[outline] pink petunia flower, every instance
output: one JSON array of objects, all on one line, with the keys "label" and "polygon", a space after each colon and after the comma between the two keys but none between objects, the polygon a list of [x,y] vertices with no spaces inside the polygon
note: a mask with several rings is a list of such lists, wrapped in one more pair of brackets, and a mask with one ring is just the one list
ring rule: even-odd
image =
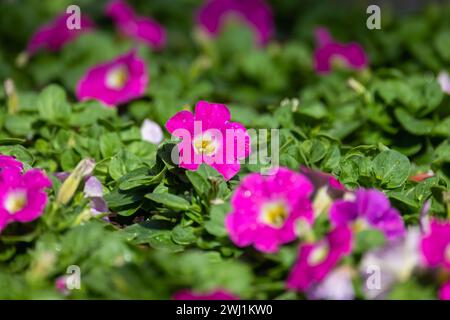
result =
[{"label": "pink petunia flower", "polygon": [[392,240],[405,234],[405,227],[403,219],[397,210],[391,206],[389,200],[385,194],[375,189],[360,189],[355,192],[355,201],[341,200],[336,200],[331,207],[330,212],[330,219],[333,224],[338,226],[356,222],[358,226],[366,226],[378,229],[384,233],[387,238]]},{"label": "pink petunia flower", "polygon": [[230,121],[230,113],[226,105],[203,101],[199,101],[196,105],[194,114],[189,111],[181,111],[168,120],[165,126],[168,131],[175,137],[182,139],[182,142],[178,144],[178,149],[179,159],[174,162],[178,162],[180,167],[190,170],[196,170],[202,162],[216,169],[227,181],[238,173],[240,169],[240,164],[239,160],[248,157],[250,150],[250,138],[244,126],[239,123]]},{"label": "pink petunia flower", "polygon": [[440,85],[442,91],[448,94],[450,94],[450,75],[445,71],[441,71],[438,76],[438,81]]},{"label": "pink petunia flower", "polygon": [[69,29],[67,26],[67,21],[70,15],[65,13],[58,16],[51,22],[39,28],[35,34],[31,37],[26,50],[29,56],[33,55],[39,51],[37,50],[44,49],[53,52],[59,51],[67,43],[74,40],[82,34],[93,30],[94,24],[90,18],[85,15],[81,15],[80,20],[80,29]]},{"label": "pink petunia flower", "polygon": [[176,300],[238,300],[240,299],[236,296],[230,293],[225,290],[221,289],[206,293],[198,293],[185,289],[179,291],[173,295],[173,299]]},{"label": "pink petunia flower", "polygon": [[166,43],[166,31],[158,22],[148,17],[143,17],[137,16],[131,7],[122,0],[116,0],[109,3],[106,9],[106,14],[113,19],[116,24],[119,31],[126,36],[140,42],[146,43],[155,49],[162,49]]},{"label": "pink petunia flower", "polygon": [[90,69],[78,83],[76,90],[76,95],[79,100],[97,99],[109,106],[112,106],[130,101],[143,95],[149,82],[149,78],[144,61],[139,58],[134,50],[111,61],[97,65]]},{"label": "pink petunia flower", "polygon": [[5,169],[0,172],[0,231],[9,223],[17,221],[24,223],[34,220],[42,214],[47,201],[47,195],[43,189],[50,188],[52,184],[42,171],[34,169],[28,171],[22,175],[18,170],[12,169]]},{"label": "pink petunia flower", "polygon": [[424,259],[425,264],[431,267],[439,267],[441,266],[450,271],[450,222],[446,221],[440,221],[433,218],[430,223],[428,232],[423,237],[421,241],[421,249],[422,255]]},{"label": "pink petunia flower", "polygon": [[333,63],[337,60],[344,62],[345,66],[351,69],[360,70],[366,68],[368,64],[368,59],[364,50],[360,44],[354,42],[346,44],[339,43],[334,40],[326,28],[321,27],[316,29],[315,34],[318,45],[314,53],[315,69],[319,74],[326,74],[332,71]]},{"label": "pink petunia flower", "polygon": [[450,300],[450,281],[449,281],[443,285],[440,289],[439,294],[439,299],[442,300]]},{"label": "pink petunia flower", "polygon": [[272,11],[269,5],[263,0],[208,0],[199,10],[197,16],[197,22],[206,32],[213,36],[217,36],[220,32],[221,28],[228,17],[234,15],[241,19],[254,30],[257,36],[258,43],[261,45],[266,45],[274,33],[274,25]]},{"label": "pink petunia flower", "polygon": [[255,173],[246,176],[234,193],[231,202],[233,210],[226,218],[225,224],[231,239],[238,247],[253,245],[257,250],[268,253],[273,253],[277,251],[280,245],[296,240],[296,225],[302,219],[311,225],[313,218],[312,205],[309,198],[313,192],[313,186],[305,176],[285,168],[280,168],[275,174],[267,176]]},{"label": "pink petunia flower", "polygon": [[344,256],[350,254],[352,245],[352,234],[349,226],[339,226],[334,229],[323,239],[315,243],[306,243],[301,245],[299,251],[299,255],[295,264],[291,271],[287,281],[287,288],[303,292],[311,288],[325,278]]},{"label": "pink petunia flower", "polygon": [[23,169],[23,164],[15,159],[14,157],[0,154],[0,172],[4,169],[15,169],[19,171],[20,173]]}]

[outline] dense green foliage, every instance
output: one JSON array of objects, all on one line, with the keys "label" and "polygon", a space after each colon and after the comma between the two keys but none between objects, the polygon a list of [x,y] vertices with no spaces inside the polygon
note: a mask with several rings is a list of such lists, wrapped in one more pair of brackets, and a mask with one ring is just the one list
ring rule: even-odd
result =
[{"label": "dense green foliage", "polygon": [[[88,200],[83,197],[82,185],[67,206],[54,202],[62,182],[55,178],[44,216],[30,224],[8,226],[0,236],[0,288],[0,298],[63,298],[54,288],[55,279],[66,272],[67,265],[79,265],[82,271],[82,288],[71,292],[69,298],[168,298],[181,287],[202,290],[225,288],[244,298],[297,298],[302,295],[286,291],[284,282],[295,257],[296,244],[286,246],[277,254],[262,254],[251,248],[239,249],[229,240],[223,221],[230,208],[229,200],[233,191],[245,175],[260,170],[258,165],[244,165],[238,176],[227,182],[214,170],[204,165],[196,172],[180,169],[169,160],[173,145],[167,132],[165,141],[159,147],[141,140],[139,128],[146,117],[162,125],[179,110],[192,108],[198,100],[223,102],[230,107],[232,118],[250,128],[280,128],[280,165],[296,170],[303,165],[331,173],[349,188],[361,186],[384,190],[395,207],[400,210],[407,224],[417,224],[419,213],[426,200],[431,199],[431,214],[445,218],[450,211],[450,97],[442,92],[435,78],[438,72],[450,68],[450,7],[432,6],[418,14],[402,16],[383,8],[382,30],[366,30],[364,8],[339,8],[295,1],[272,1],[277,23],[277,39],[264,48],[254,48],[251,30],[231,24],[216,41],[205,40],[195,30],[193,11],[200,3],[194,0],[134,2],[137,11],[156,17],[169,31],[168,48],[156,54],[143,45],[137,50],[147,64],[151,80],[145,97],[116,109],[106,108],[94,101],[78,103],[74,97],[75,84],[89,67],[128,51],[133,43],[116,35],[110,21],[102,16],[103,1],[77,1],[81,8],[95,18],[99,28],[69,44],[59,53],[40,53],[23,66],[18,66],[16,60],[34,30],[74,1],[19,1],[23,6],[7,0],[0,4],[0,79],[13,78],[18,92],[16,103],[0,90],[0,153],[13,155],[29,166],[45,169],[47,173],[71,172],[81,159],[94,158],[96,163],[94,174],[103,184],[112,224],[90,216]],[[316,25],[326,25],[338,40],[361,42],[370,58],[370,68],[360,73],[338,69],[326,77],[315,74],[312,61],[314,47],[313,30]],[[429,283],[408,282],[392,292],[394,298],[429,298],[435,296],[436,287]],[[409,176],[431,170],[436,175],[421,182],[410,181]],[[377,241],[361,241],[360,252],[377,245]]]}]

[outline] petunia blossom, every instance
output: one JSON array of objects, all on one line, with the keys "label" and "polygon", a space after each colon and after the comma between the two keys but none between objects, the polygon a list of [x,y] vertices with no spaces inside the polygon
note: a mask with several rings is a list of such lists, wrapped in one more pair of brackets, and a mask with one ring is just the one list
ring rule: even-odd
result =
[{"label": "petunia blossom", "polygon": [[430,267],[442,267],[450,271],[450,221],[440,221],[436,219],[431,219],[428,232],[424,235],[421,241],[421,251],[425,264]]},{"label": "petunia blossom", "polygon": [[257,250],[268,253],[273,253],[278,251],[280,245],[293,241],[297,236],[296,231],[297,223],[303,221],[311,224],[313,220],[313,213],[310,198],[313,191],[313,186],[305,176],[285,168],[280,168],[275,174],[266,176],[256,173],[246,176],[234,193],[231,202],[233,211],[226,218],[225,225],[231,239],[237,246],[242,247],[253,245]]},{"label": "petunia blossom", "polygon": [[448,94],[450,94],[450,75],[445,71],[441,71],[439,74],[437,79],[442,91]]},{"label": "petunia blossom", "polygon": [[[416,227],[408,229],[404,237],[400,237],[390,242],[379,248],[366,252],[363,257],[359,269],[363,280],[364,280],[362,288],[366,298],[373,299],[384,299],[392,287],[397,283],[406,281],[410,278],[414,271],[418,269],[421,265],[419,248],[421,235],[420,229]],[[379,283],[375,286],[368,286],[367,283],[373,276],[374,265],[379,272]]]},{"label": "petunia blossom", "polygon": [[230,16],[238,17],[249,26],[253,29],[257,36],[257,40],[260,45],[266,45],[271,38],[274,32],[274,26],[272,10],[268,4],[263,0],[208,0],[199,10],[197,16],[197,22],[207,33],[213,36],[217,36],[220,32],[223,25]]},{"label": "petunia blossom", "polygon": [[136,15],[133,9],[124,1],[120,0],[116,0],[109,3],[106,9],[106,14],[113,19],[119,31],[126,36],[140,42],[146,43],[151,47],[155,49],[162,49],[166,43],[166,31],[159,23],[149,17],[143,17]]},{"label": "petunia blossom", "polygon": [[111,61],[97,65],[90,69],[78,83],[76,90],[76,95],[79,100],[97,99],[107,105],[112,106],[124,103],[136,98],[143,96],[149,81],[149,77],[147,71],[144,61],[139,58],[134,50]]},{"label": "petunia blossom", "polygon": [[326,237],[314,243],[305,243],[300,246],[298,258],[291,271],[287,281],[287,288],[303,292],[322,281],[333,269],[338,264],[342,257],[350,254],[352,246],[352,233],[349,227],[344,225],[336,227],[326,235]]},{"label": "petunia blossom", "polygon": [[190,170],[197,170],[200,164],[205,163],[216,169],[227,181],[238,173],[240,169],[240,160],[246,158],[250,153],[250,138],[245,128],[242,124],[230,121],[230,113],[226,105],[215,103],[211,103],[204,101],[199,101],[195,107],[195,112],[185,111],[180,111],[167,121],[166,128],[173,136],[182,140],[175,151],[178,152],[179,157],[173,161],[178,162],[180,167]]},{"label": "petunia blossom", "polygon": [[334,62],[339,61],[344,63],[347,68],[358,70],[366,68],[368,64],[368,58],[364,50],[361,45],[355,42],[344,44],[335,41],[332,37],[327,29],[322,27],[320,27],[315,30],[315,35],[317,43],[317,48],[315,49],[314,56],[315,70],[320,74],[326,74],[331,72]]},{"label": "petunia blossom", "polygon": [[239,298],[225,290],[221,289],[205,293],[200,293],[194,292],[190,290],[185,289],[179,291],[173,295],[173,299],[176,300],[239,300]]},{"label": "petunia blossom", "polygon": [[26,51],[29,56],[36,54],[41,49],[45,49],[52,52],[58,51],[65,46],[64,45],[80,36],[82,34],[93,30],[94,24],[90,18],[82,14],[80,17],[80,29],[68,29],[67,22],[71,15],[65,13],[58,16],[51,22],[39,28],[29,41]]},{"label": "petunia blossom", "polygon": [[389,200],[385,194],[375,189],[360,189],[355,192],[355,201],[343,200],[336,200],[331,207],[330,212],[330,220],[335,225],[345,225],[351,223],[357,223],[358,226],[371,227],[382,231],[388,239],[392,239],[405,235],[405,230],[404,221],[399,213],[395,208],[391,207]]},{"label": "petunia blossom", "polygon": [[8,224],[12,222],[18,222],[25,223],[36,219],[42,214],[47,202],[47,195],[43,189],[51,187],[51,182],[42,171],[35,169],[30,170],[23,174],[14,169],[5,169],[0,172],[0,232]]}]

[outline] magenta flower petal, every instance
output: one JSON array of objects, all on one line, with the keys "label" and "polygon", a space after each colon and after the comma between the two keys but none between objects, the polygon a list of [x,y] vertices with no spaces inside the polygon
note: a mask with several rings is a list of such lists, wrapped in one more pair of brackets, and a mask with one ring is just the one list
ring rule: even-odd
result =
[{"label": "magenta flower petal", "polygon": [[166,122],[166,128],[173,136],[183,140],[178,146],[179,154],[179,163],[180,167],[190,170],[196,170],[201,163],[205,163],[216,169],[227,181],[237,174],[240,169],[240,164],[239,160],[245,158],[250,152],[250,138],[244,126],[238,123],[229,122],[230,118],[230,113],[227,107],[223,104],[211,103],[204,101],[199,101],[196,106],[194,115],[188,111],[180,111]]},{"label": "magenta flower petal", "polygon": [[0,172],[4,169],[15,169],[19,171],[20,173],[23,169],[23,165],[22,163],[15,159],[15,157],[9,156],[4,155],[0,154]]},{"label": "magenta flower petal", "polygon": [[256,173],[246,176],[234,193],[231,201],[233,210],[226,218],[225,224],[231,239],[237,246],[242,247],[253,244],[256,249],[263,252],[272,253],[277,251],[280,245],[293,241],[297,236],[295,232],[296,224],[300,218],[312,224],[313,214],[312,205],[309,199],[313,191],[313,186],[305,176],[281,167],[273,176],[263,176]]},{"label": "magenta flower petal", "polygon": [[194,123],[195,119],[193,114],[189,111],[183,110],[174,115],[173,117],[168,120],[165,126],[169,133],[174,134],[175,130],[179,129],[180,128],[188,130],[189,133],[193,134],[194,132]]},{"label": "magenta flower petal", "polygon": [[442,300],[450,300],[450,281],[446,283],[440,288],[439,295],[439,299]]},{"label": "magenta flower petal", "polygon": [[202,121],[202,125],[203,129],[218,128],[222,128],[230,120],[231,116],[229,111],[226,105],[214,103],[210,103],[206,101],[199,101],[195,107],[195,117],[197,121]]},{"label": "magenta flower petal", "polygon": [[[211,168],[212,167],[218,171],[223,176],[225,180],[229,180],[237,174],[240,170],[240,165],[239,163],[225,164],[214,164],[215,163],[211,164]],[[196,167],[195,170],[197,169]]]},{"label": "magenta flower petal", "polygon": [[9,223],[14,221],[23,222],[28,222],[34,220],[41,215],[47,202],[47,196],[43,189],[51,187],[51,181],[46,177],[42,171],[34,169],[29,171],[22,175],[18,170],[12,169],[6,169],[0,172],[0,230]]},{"label": "magenta flower petal", "polygon": [[173,295],[173,299],[176,300],[238,300],[240,299],[236,296],[226,291],[221,289],[206,293],[197,293],[190,290],[185,289],[179,291]]},{"label": "magenta flower petal", "polygon": [[232,14],[237,15],[253,29],[257,36],[258,42],[261,45],[266,45],[274,33],[274,27],[272,11],[269,5],[264,0],[211,0],[206,2],[199,10],[197,16],[198,24],[204,28],[210,35],[217,36],[220,32],[226,18]]},{"label": "magenta flower petal", "polygon": [[94,24],[90,18],[84,15],[81,15],[80,20],[80,24],[81,28],[70,30],[67,26],[67,20],[71,15],[64,13],[56,18],[48,24],[40,27],[30,40],[27,47],[27,53],[30,55],[34,55],[39,49],[45,49],[53,52],[58,51],[67,43],[75,39],[83,33],[91,31],[94,27]]},{"label": "magenta flower petal", "polygon": [[24,182],[29,188],[40,189],[49,188],[53,185],[51,181],[42,171],[37,169],[27,171],[22,178]]},{"label": "magenta flower petal", "polygon": [[330,209],[330,219],[336,226],[345,225],[356,220],[358,216],[358,213],[356,204],[352,202],[343,200],[336,200]]},{"label": "magenta flower petal", "polygon": [[118,24],[118,28],[123,34],[140,42],[148,44],[153,48],[159,50],[165,47],[166,43],[166,33],[164,28],[157,22],[150,18],[136,18],[136,19],[123,24]]},{"label": "magenta flower petal", "polygon": [[450,222],[446,221],[440,221],[433,219],[430,223],[430,229],[428,233],[423,236],[421,243],[421,251],[426,264],[431,267],[436,267],[440,266],[444,267],[448,270],[450,270]]},{"label": "magenta flower petal", "polygon": [[391,240],[404,235],[405,233],[405,227],[403,219],[398,211],[390,206],[389,200],[384,193],[374,189],[360,189],[355,192],[355,201],[338,200],[334,202],[330,210],[330,220],[335,225],[340,225],[354,222],[359,219],[363,220],[370,226],[383,232],[387,238]]},{"label": "magenta flower petal", "polygon": [[341,226],[334,229],[327,235],[325,239],[313,244],[302,244],[299,250],[299,255],[287,281],[287,287],[291,289],[303,292],[323,280],[328,273],[335,267],[342,257],[346,256],[351,252],[352,240],[352,234],[350,230],[347,226]]},{"label": "magenta flower petal", "polygon": [[120,32],[126,36],[138,41],[148,44],[151,47],[155,49],[162,49],[166,43],[166,31],[158,22],[148,17],[143,17],[137,16],[132,8],[123,1],[118,0],[110,3],[106,9],[106,14],[114,20]]},{"label": "magenta flower petal", "polygon": [[368,59],[366,54],[361,45],[357,43],[342,44],[333,40],[327,29],[323,28],[319,28],[316,31],[316,37],[318,45],[314,53],[315,68],[318,73],[323,74],[331,72],[334,59],[341,59],[349,69],[360,70],[366,68],[368,64]]},{"label": "magenta flower petal", "polygon": [[107,5],[105,14],[110,17],[117,23],[124,23],[128,21],[133,20],[136,16],[134,10],[127,4],[123,1],[122,0],[118,0],[116,1],[112,1]]},{"label": "magenta flower petal", "polygon": [[128,102],[133,99],[141,97],[144,93],[148,84],[148,75],[144,61],[138,58],[134,50],[111,61],[98,65],[89,70],[85,76],[78,82],[76,93],[78,100],[96,99],[110,106]]}]

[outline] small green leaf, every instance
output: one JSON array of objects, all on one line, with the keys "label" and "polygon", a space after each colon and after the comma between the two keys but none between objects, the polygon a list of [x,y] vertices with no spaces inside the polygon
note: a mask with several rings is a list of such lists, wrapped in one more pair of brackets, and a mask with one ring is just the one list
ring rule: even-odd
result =
[{"label": "small green leaf", "polygon": [[177,211],[185,211],[189,209],[190,207],[190,203],[186,200],[185,199],[170,193],[153,193],[145,195],[145,197],[157,203],[161,204],[170,209]]},{"label": "small green leaf", "polygon": [[50,85],[43,90],[40,94],[37,100],[37,104],[39,112],[40,118],[50,121],[55,124],[59,124],[59,120],[60,121],[68,122],[71,113],[71,109],[66,99],[66,94],[64,90],[60,87],[56,85]]},{"label": "small green leaf", "polygon": [[382,152],[373,159],[373,171],[377,179],[381,181],[382,184],[385,188],[390,189],[396,188],[402,186],[407,179],[409,175],[410,171],[410,163],[408,158],[402,154],[396,151],[392,150],[388,150]]}]

